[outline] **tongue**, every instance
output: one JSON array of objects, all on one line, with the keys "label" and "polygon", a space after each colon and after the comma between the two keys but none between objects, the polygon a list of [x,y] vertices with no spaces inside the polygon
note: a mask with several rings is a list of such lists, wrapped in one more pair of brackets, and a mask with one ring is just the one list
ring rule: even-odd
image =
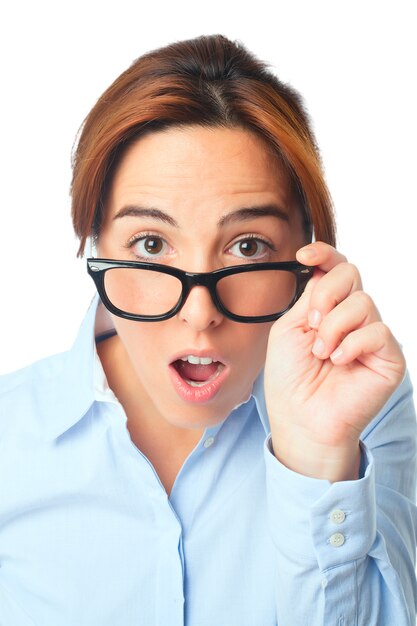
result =
[{"label": "tongue", "polygon": [[219,364],[218,362],[214,362],[208,365],[204,365],[198,364],[199,365],[192,364],[187,361],[183,361],[179,360],[175,364],[178,371],[182,377],[186,379],[200,382],[208,379],[216,373]]}]

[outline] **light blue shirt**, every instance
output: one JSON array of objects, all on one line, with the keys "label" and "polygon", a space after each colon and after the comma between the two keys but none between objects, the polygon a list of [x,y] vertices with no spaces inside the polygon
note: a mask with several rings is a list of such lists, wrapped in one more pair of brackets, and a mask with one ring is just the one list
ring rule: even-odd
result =
[{"label": "light blue shirt", "polygon": [[207,430],[180,470],[169,498],[150,462],[131,441],[123,408],[109,388],[95,349],[94,332],[98,298],[94,299],[71,351],[44,360],[0,380],[0,626],[331,626],[408,626],[414,623],[417,597],[414,571],[417,517],[414,504],[416,473],[416,423],[408,378],[363,433],[362,459],[363,476],[360,480],[334,483],[305,477],[288,470],[273,457],[261,378],[256,381],[251,398],[234,410],[222,424]]}]

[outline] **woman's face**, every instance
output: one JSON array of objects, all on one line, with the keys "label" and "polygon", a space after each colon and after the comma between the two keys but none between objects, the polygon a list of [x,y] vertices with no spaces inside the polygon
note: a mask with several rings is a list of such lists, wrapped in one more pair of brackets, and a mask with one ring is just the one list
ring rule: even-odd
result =
[{"label": "woman's face", "polygon": [[[191,126],[152,133],[141,138],[128,149],[116,170],[106,203],[106,216],[100,236],[98,247],[100,257],[161,263],[193,272],[207,272],[230,265],[295,259],[295,253],[305,242],[301,215],[291,196],[289,184],[276,159],[258,137],[243,129],[206,128]],[[112,317],[125,355],[125,367],[134,373],[135,389],[139,405],[174,426],[190,429],[210,427],[223,420],[235,406],[248,398],[254,381],[263,366],[271,323],[245,324],[228,320],[216,309],[206,288],[199,286],[192,289],[183,307],[173,318],[160,322],[138,322]],[[196,363],[194,357],[204,358],[203,363]]]}]

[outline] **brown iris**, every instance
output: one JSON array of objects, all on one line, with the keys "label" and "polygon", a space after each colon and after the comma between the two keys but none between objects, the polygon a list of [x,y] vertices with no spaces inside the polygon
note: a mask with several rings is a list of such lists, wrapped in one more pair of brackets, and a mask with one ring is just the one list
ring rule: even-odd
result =
[{"label": "brown iris", "polygon": [[147,237],[144,242],[144,247],[147,252],[151,254],[153,254],[161,252],[163,246],[162,239],[158,238]]},{"label": "brown iris", "polygon": [[247,239],[249,240],[244,240],[240,242],[239,247],[240,252],[245,256],[249,257],[252,256],[258,252],[258,243],[254,240],[253,240]]}]

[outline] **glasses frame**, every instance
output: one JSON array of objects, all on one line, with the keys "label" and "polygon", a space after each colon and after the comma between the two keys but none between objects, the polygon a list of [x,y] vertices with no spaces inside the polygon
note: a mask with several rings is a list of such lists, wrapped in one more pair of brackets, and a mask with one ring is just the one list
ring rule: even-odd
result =
[{"label": "glasses frame", "polygon": [[[102,302],[110,312],[122,318],[134,321],[151,322],[167,320],[177,314],[185,303],[192,288],[196,286],[203,286],[208,289],[213,302],[218,310],[227,318],[237,322],[246,323],[258,323],[275,321],[284,315],[295,303],[301,295],[308,281],[314,273],[314,267],[307,266],[294,261],[262,263],[256,263],[245,265],[237,265],[218,269],[211,272],[199,273],[188,272],[175,267],[160,264],[137,261],[125,261],[92,257],[87,259],[87,270],[94,282]],[[224,307],[216,292],[216,284],[223,278],[234,274],[252,272],[262,270],[278,270],[292,272],[296,277],[296,288],[294,297],[286,309],[277,313],[263,316],[242,316],[234,314]],[[176,277],[182,283],[182,291],[179,299],[175,306],[166,313],[159,315],[141,315],[125,312],[114,305],[107,296],[104,284],[105,272],[114,268],[129,268],[156,271]]]}]

